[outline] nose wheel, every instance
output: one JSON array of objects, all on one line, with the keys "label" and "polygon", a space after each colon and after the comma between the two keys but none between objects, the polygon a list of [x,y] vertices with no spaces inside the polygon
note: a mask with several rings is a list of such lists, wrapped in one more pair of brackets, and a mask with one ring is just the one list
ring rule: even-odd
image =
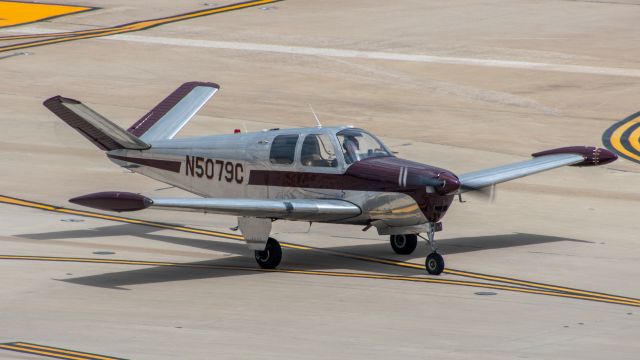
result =
[{"label": "nose wheel", "polygon": [[425,266],[428,273],[432,275],[437,275],[441,274],[445,267],[444,259],[439,253],[433,252],[426,257]]},{"label": "nose wheel", "polygon": [[440,275],[444,271],[445,267],[445,263],[443,258],[437,251],[437,244],[435,238],[436,224],[432,223],[428,223],[427,240],[432,252],[426,257],[425,263],[425,267],[428,273],[432,275]]},{"label": "nose wheel", "polygon": [[256,261],[261,268],[266,269],[275,269],[279,264],[282,258],[282,252],[281,247],[278,241],[272,238],[269,238],[266,245],[265,249],[262,251],[255,250],[255,257]]}]

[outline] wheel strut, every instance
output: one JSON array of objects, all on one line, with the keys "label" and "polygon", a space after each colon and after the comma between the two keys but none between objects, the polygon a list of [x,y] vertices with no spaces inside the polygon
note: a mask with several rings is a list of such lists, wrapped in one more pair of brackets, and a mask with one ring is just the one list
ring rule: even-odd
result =
[{"label": "wheel strut", "polygon": [[425,261],[425,267],[428,273],[432,275],[438,275],[442,273],[445,267],[444,258],[437,252],[438,248],[437,242],[435,241],[436,223],[429,222],[427,226],[427,241],[431,249],[431,253],[427,257]]}]

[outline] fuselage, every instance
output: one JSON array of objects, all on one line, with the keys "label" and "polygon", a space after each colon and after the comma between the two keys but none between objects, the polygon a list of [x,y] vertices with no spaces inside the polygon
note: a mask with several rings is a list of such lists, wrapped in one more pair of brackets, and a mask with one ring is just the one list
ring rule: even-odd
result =
[{"label": "fuselage", "polygon": [[[329,221],[365,225],[377,221],[391,227],[404,227],[439,221],[447,211],[459,186],[458,177],[446,170],[396,157],[381,141],[363,130],[346,127],[325,128],[277,129],[259,132],[176,139],[153,142],[149,150],[116,150],[108,152],[109,158],[117,164],[133,171],[204,197],[271,199],[341,199],[358,205],[363,213],[356,217]],[[436,188],[424,184],[422,179],[440,179],[443,185]]]}]

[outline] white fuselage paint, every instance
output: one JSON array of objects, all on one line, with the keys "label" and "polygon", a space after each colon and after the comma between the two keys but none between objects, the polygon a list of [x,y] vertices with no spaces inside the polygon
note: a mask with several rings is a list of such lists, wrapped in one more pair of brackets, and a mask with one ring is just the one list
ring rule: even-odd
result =
[{"label": "white fuselage paint", "polygon": [[[345,173],[344,159],[340,157],[339,166],[335,168],[302,167],[299,161],[302,140],[298,141],[294,163],[290,165],[274,165],[269,162],[269,149],[274,137],[283,134],[298,134],[302,137],[310,133],[334,133],[343,128],[325,128],[321,129],[291,129],[244,134],[208,136],[196,138],[176,139],[152,143],[152,148],[147,150],[115,150],[108,153],[113,155],[152,160],[163,160],[181,162],[179,173],[153,167],[111,159],[114,162],[135,172],[174,186],[203,197],[229,198],[266,199],[336,199],[348,201],[360,207],[363,213],[359,216],[337,221],[333,218],[326,222],[335,222],[366,225],[373,220],[382,220],[389,226],[411,226],[424,224],[427,220],[413,198],[403,193],[350,190],[310,188],[283,186],[249,185],[250,172],[256,170],[287,171],[341,174]],[[187,169],[187,156],[226,161],[242,166],[242,181],[234,177],[230,182],[225,179],[226,173],[220,176],[218,166],[214,168],[212,177],[202,176],[193,176]]]}]

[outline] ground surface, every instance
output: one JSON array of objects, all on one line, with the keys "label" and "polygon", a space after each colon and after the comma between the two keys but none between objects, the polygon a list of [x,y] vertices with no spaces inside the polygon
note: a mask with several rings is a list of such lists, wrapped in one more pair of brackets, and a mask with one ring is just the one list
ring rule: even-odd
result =
[{"label": "ground surface", "polygon": [[[566,145],[601,145],[600,134],[611,124],[640,109],[640,33],[637,29],[637,2],[552,1],[468,1],[454,2],[396,1],[286,1],[169,24],[135,33],[21,49],[30,54],[0,59],[0,195],[68,207],[67,198],[100,190],[124,190],[153,195],[180,194],[160,183],[117,169],[103,154],[40,105],[45,98],[58,94],[80,99],[126,128],[177,86],[190,80],[217,81],[223,88],[179,136],[281,127],[314,125],[307,103],[312,104],[324,124],[353,124],[378,134],[403,157],[444,167],[458,173],[525,159],[534,151]],[[25,341],[133,359],[348,358],[559,359],[639,358],[640,314],[638,307],[561,297],[463,286],[378,279],[101,263],[0,260],[0,342]],[[640,166],[623,160],[598,168],[566,168],[501,185],[494,205],[472,198],[451,207],[439,237],[448,267],[639,298],[640,224]],[[4,204],[0,204],[0,250],[1,254],[135,260],[257,267],[248,250],[238,241]],[[162,0],[148,3],[124,1],[77,1],[72,4],[102,9],[0,31],[0,36],[56,31],[87,30],[204,9],[205,5]],[[355,227],[315,225],[282,223],[275,228],[279,240],[368,256],[422,263],[427,248],[422,244],[410,258],[392,255],[387,239]],[[282,268],[425,277],[421,271],[306,250],[285,249]],[[230,217],[149,211],[133,215],[137,218],[226,232],[236,221]],[[551,69],[537,71],[532,63],[555,64]],[[374,51],[395,54],[387,60],[375,58]],[[0,358],[33,358],[4,351]],[[498,295],[480,296],[477,291],[493,291]],[[441,279],[462,279],[447,273]],[[266,49],[261,44],[281,46]]]}]

